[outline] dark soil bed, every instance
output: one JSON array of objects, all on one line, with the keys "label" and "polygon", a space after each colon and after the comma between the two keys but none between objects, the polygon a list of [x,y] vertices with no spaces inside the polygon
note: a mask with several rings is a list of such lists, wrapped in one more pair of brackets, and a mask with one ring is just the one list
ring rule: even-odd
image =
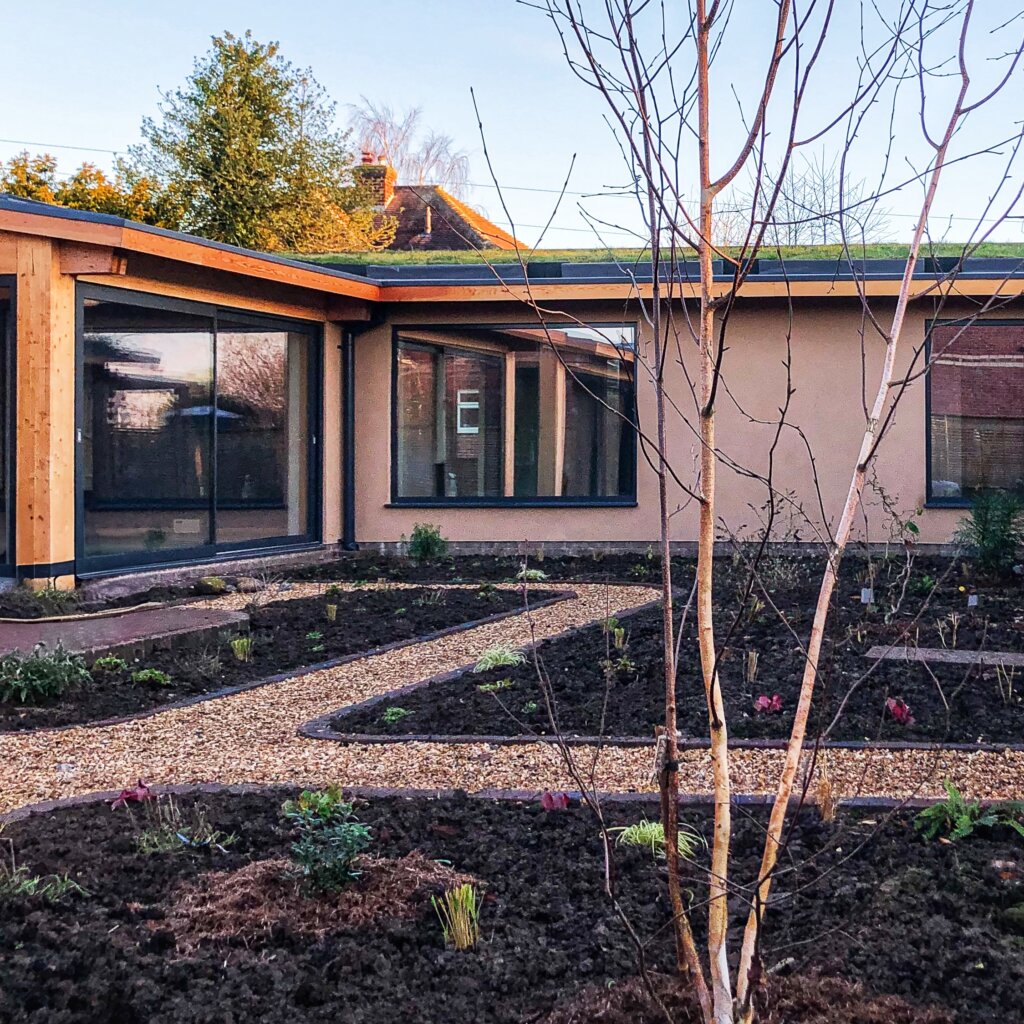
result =
[{"label": "dark soil bed", "polygon": [[[414,852],[479,880],[484,889],[480,944],[469,952],[447,951],[426,890],[398,900],[395,915],[321,917],[313,929],[303,899],[295,898],[296,920],[278,916],[262,934],[205,938],[179,931],[189,893],[222,885],[210,872],[259,883],[268,873],[246,865],[287,856],[290,838],[278,815],[283,791],[201,797],[212,826],[238,836],[222,855],[187,852],[141,855],[126,813],[101,805],[71,808],[14,823],[6,831],[20,863],[36,874],[67,873],[88,891],[53,906],[38,896],[6,898],[0,916],[0,1021],[141,1024],[241,1021],[441,1024],[542,1021],[655,1021],[636,1007],[635,964],[631,944],[603,896],[601,843],[591,813],[578,808],[546,814],[536,805],[470,800],[379,799],[357,809],[373,831],[372,856],[396,861]],[[998,834],[950,845],[918,839],[907,813],[879,828],[879,817],[852,811],[825,825],[808,811],[793,831],[763,941],[764,960],[791,1008],[785,1024],[836,1022],[938,1023],[942,1006],[962,1024],[1018,1020],[1024,1000],[1020,843]],[[617,848],[619,890],[624,907],[645,941],[653,970],[667,971],[670,957],[660,867],[647,849]],[[758,813],[739,820],[733,848],[736,878],[752,878],[760,855],[762,824]],[[888,1016],[840,1013],[852,990],[842,982],[859,983],[860,1005],[889,995]],[[622,804],[609,809],[614,823],[634,822],[654,808]],[[685,887],[695,901],[704,898],[699,870],[687,865]],[[611,1009],[607,1017],[573,1011],[599,1002]],[[743,910],[737,902],[731,945],[736,951]],[[708,819],[693,811],[685,818],[707,835]],[[834,997],[834,1016],[821,1016],[822,998]],[[203,935],[215,935],[217,920],[201,919]],[[704,913],[693,917],[701,940]],[[813,969],[827,981],[804,981]]]},{"label": "dark soil bed", "polygon": [[[895,614],[891,610],[902,589],[896,562],[875,581],[875,605],[861,604],[863,565],[847,564],[829,622],[812,715],[812,732],[845,741],[917,741],[959,743],[1024,743],[1024,667],[1002,676],[992,667],[867,659],[872,646],[905,645],[961,651],[1024,652],[1024,599],[1019,581],[975,585],[958,569],[942,579],[935,563],[916,569]],[[775,738],[788,737],[805,664],[800,643],[806,640],[817,594],[816,562],[776,560],[765,594],[736,621],[738,571],[728,563],[719,568],[716,632],[722,650],[720,673],[733,738]],[[621,649],[615,648],[615,634],[596,624],[568,638],[542,641],[538,653],[554,699],[560,730],[567,735],[650,738],[662,717],[661,613],[657,608],[622,619]],[[522,666],[465,675],[335,717],[332,726],[341,733],[397,735],[545,735],[553,730],[537,668],[531,661]],[[680,727],[686,737],[708,735],[692,614],[687,622],[678,681]],[[900,722],[886,706],[889,699],[904,701],[914,722]],[[682,567],[677,580],[683,592],[688,592],[693,567]],[[755,710],[759,697],[770,703],[777,694],[779,710]],[[748,680],[750,653],[757,656],[756,675]],[[974,590],[978,606],[969,610],[966,597]],[[389,707],[399,707],[409,714],[386,716]]]},{"label": "dark soil bed", "polygon": [[[154,651],[141,662],[105,672],[94,665],[91,683],[71,690],[54,703],[42,706],[22,706],[0,703],[0,732],[82,723],[133,714],[168,703],[243,684],[316,663],[366,652],[380,646],[411,640],[491,616],[520,610],[524,602],[520,588],[487,586],[479,589],[402,588],[343,591],[337,599],[336,620],[327,620],[325,596],[256,603],[250,609],[251,661],[239,661],[228,642],[195,650]],[[170,678],[168,682],[133,682],[131,676],[140,669],[154,669]],[[531,604],[555,597],[554,591],[531,591]]]}]

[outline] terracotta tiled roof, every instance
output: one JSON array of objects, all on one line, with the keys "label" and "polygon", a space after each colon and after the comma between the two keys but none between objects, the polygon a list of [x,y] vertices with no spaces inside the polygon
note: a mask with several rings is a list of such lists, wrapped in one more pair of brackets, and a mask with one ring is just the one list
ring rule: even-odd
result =
[{"label": "terracotta tiled roof", "polygon": [[[391,249],[436,249],[447,250],[481,248],[513,249],[526,247],[513,236],[437,185],[398,185],[386,208],[387,213],[398,218],[398,229]],[[429,232],[426,213],[428,205],[431,211]]]}]

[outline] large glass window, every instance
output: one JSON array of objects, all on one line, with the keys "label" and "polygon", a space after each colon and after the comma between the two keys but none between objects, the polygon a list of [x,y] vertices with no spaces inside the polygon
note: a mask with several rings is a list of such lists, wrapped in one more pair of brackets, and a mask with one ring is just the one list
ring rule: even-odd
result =
[{"label": "large glass window", "polygon": [[991,321],[968,324],[945,323],[933,325],[930,337],[929,406],[930,498],[934,500],[969,500],[980,493],[996,490],[1013,491],[1024,498],[1024,323]]},{"label": "large glass window", "polygon": [[82,462],[83,558],[159,562],[191,550],[260,546],[268,542],[310,536],[310,375],[312,336],[298,325],[267,326],[211,312],[141,305],[88,296],[83,303]]},{"label": "large glass window", "polygon": [[635,491],[634,368],[634,328],[558,327],[545,329],[522,327],[451,328],[411,328],[398,331],[396,350],[394,499],[400,501],[499,503],[556,499],[589,502],[632,500]]}]

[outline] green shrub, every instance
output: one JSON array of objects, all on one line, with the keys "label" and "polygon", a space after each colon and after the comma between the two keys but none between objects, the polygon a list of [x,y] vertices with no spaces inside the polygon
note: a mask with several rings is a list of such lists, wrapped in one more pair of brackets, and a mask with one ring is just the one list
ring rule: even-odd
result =
[{"label": "green shrub", "polygon": [[391,706],[386,709],[381,716],[381,721],[386,724],[394,724],[413,713],[410,710],[396,706]]},{"label": "green shrub", "polygon": [[1004,575],[1011,573],[1024,540],[1024,506],[1018,498],[1005,492],[992,492],[977,496],[968,514],[959,522],[954,540],[983,572]]},{"label": "green shrub", "polygon": [[107,675],[114,675],[128,671],[128,663],[122,658],[118,656],[108,654],[100,657],[94,660],[91,666],[91,671],[94,675],[98,674]]},{"label": "green shrub", "polygon": [[1024,802],[1005,802],[982,806],[979,800],[967,801],[949,779],[942,782],[947,795],[945,800],[939,801],[919,813],[915,819],[915,826],[928,841],[940,836],[953,841],[969,837],[980,828],[1009,827],[1024,837]]},{"label": "green shrub", "polygon": [[131,675],[131,681],[137,685],[148,685],[165,687],[171,685],[171,677],[166,673],[160,670],[149,668],[144,668],[135,671]]},{"label": "green shrub", "polygon": [[418,562],[443,558],[448,552],[448,543],[442,536],[440,527],[427,524],[415,523],[408,547],[408,555]]},{"label": "green shrub", "polygon": [[81,656],[69,653],[59,643],[52,652],[45,652],[43,644],[37,645],[31,655],[23,656],[16,652],[0,657],[0,702],[16,702],[22,704],[40,704],[57,698],[73,687],[91,682],[91,677],[85,662]]},{"label": "green shrub", "polygon": [[254,638],[250,635],[243,635],[235,638],[231,640],[229,645],[236,660],[243,663],[251,662],[254,648]]},{"label": "green shrub", "polygon": [[515,576],[517,580],[523,582],[541,582],[549,579],[548,574],[539,569],[529,568],[524,565]]},{"label": "green shrub", "polygon": [[326,588],[324,592],[324,597],[327,602],[336,604],[342,597],[344,593],[343,589],[336,583],[331,583]]},{"label": "green shrub", "polygon": [[371,843],[370,828],[354,818],[352,803],[344,801],[340,787],[331,786],[321,791],[304,791],[297,800],[288,800],[282,807],[282,814],[297,832],[298,838],[290,850],[298,872],[313,888],[329,891],[339,889],[359,877],[360,872],[355,866],[356,857]]}]

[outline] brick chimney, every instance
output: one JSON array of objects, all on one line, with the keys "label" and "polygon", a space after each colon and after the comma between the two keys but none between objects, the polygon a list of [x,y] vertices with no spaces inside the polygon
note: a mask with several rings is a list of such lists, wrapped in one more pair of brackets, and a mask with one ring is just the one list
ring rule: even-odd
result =
[{"label": "brick chimney", "polygon": [[365,191],[369,204],[375,208],[384,209],[393,197],[397,176],[395,169],[388,164],[384,155],[377,156],[368,150],[363,150],[361,163],[353,168],[353,176],[357,186]]}]

